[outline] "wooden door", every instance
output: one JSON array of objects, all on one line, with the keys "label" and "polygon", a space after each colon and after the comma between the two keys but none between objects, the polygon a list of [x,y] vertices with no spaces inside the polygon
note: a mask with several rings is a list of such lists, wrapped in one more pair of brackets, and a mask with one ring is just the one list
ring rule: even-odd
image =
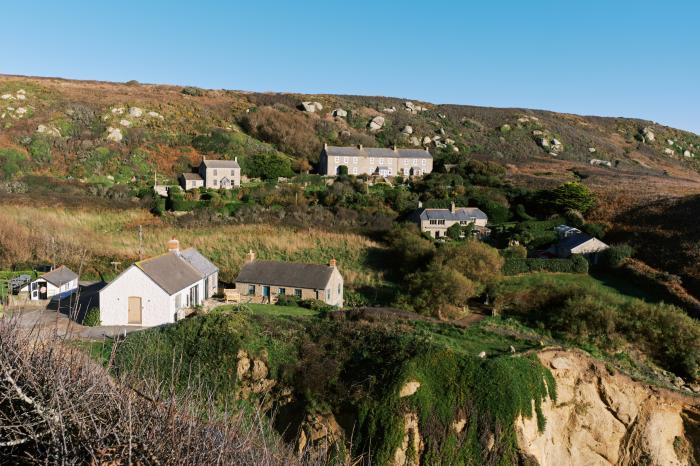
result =
[{"label": "wooden door", "polygon": [[142,324],[142,301],[141,297],[128,297],[128,324]]}]

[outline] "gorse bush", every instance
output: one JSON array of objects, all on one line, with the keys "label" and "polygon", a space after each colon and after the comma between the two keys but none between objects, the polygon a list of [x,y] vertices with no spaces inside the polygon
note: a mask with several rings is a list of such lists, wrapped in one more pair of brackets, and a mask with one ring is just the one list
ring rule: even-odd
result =
[{"label": "gorse bush", "polygon": [[601,265],[611,268],[619,267],[624,261],[634,255],[634,249],[630,246],[626,244],[612,246],[601,253]]}]

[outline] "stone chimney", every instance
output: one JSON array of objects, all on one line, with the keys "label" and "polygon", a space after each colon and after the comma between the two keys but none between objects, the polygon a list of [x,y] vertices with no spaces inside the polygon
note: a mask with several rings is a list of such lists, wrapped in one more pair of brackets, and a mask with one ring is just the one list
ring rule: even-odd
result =
[{"label": "stone chimney", "polygon": [[203,153],[202,155],[202,161],[205,161],[206,159],[206,157]]},{"label": "stone chimney", "polygon": [[423,205],[422,201],[419,200],[418,203],[418,207],[419,209],[423,207]]},{"label": "stone chimney", "polygon": [[246,256],[246,263],[251,263],[255,261],[256,257],[256,256],[252,249],[250,249],[248,254]]},{"label": "stone chimney", "polygon": [[363,149],[363,145],[362,144],[358,144],[358,146],[357,146],[360,151],[364,150]]},{"label": "stone chimney", "polygon": [[393,144],[393,151],[396,152],[397,152],[397,148],[396,144]]},{"label": "stone chimney", "polygon": [[329,266],[335,268],[337,267],[337,262],[335,258],[331,258],[329,262]]},{"label": "stone chimney", "polygon": [[173,236],[167,243],[167,246],[168,252],[172,252],[179,253],[180,249],[180,245],[178,240]]},{"label": "stone chimney", "polygon": [[235,156],[234,159],[235,162],[239,161],[237,160],[237,156]]},{"label": "stone chimney", "polygon": [[328,145],[325,141],[324,144],[324,150],[326,150],[327,152],[328,146]]},{"label": "stone chimney", "polygon": [[451,202],[451,206],[450,211],[454,214],[456,210],[456,207],[454,202]]},{"label": "stone chimney", "polygon": [[426,150],[424,151],[429,152],[429,148],[426,144],[425,149]]}]

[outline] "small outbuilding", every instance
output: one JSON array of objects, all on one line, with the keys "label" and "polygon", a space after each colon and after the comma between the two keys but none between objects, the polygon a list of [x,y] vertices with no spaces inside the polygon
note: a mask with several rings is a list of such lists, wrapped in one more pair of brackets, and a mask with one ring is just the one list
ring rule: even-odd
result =
[{"label": "small outbuilding", "polygon": [[557,257],[564,258],[568,258],[575,254],[579,254],[585,256],[591,263],[597,263],[599,253],[609,248],[607,244],[594,237],[588,235],[584,233],[574,233],[563,237],[550,249]]},{"label": "small outbuilding", "polygon": [[29,284],[29,295],[31,300],[61,299],[70,295],[78,290],[79,275],[63,265],[40,276]]}]

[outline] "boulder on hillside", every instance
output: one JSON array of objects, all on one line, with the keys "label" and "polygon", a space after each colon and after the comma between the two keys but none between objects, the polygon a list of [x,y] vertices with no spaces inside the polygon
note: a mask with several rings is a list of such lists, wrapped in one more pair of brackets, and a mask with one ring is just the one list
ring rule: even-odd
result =
[{"label": "boulder on hillside", "polygon": [[421,144],[420,140],[415,136],[412,136],[409,140],[410,143],[414,146],[420,146]]},{"label": "boulder on hillside", "polygon": [[596,148],[592,147],[589,147],[588,149],[589,153],[595,153],[597,151]]},{"label": "boulder on hillside", "polygon": [[665,148],[663,152],[667,155],[674,155],[675,153],[675,151],[669,148]]},{"label": "boulder on hillside", "polygon": [[349,113],[345,110],[341,108],[336,108],[338,109],[333,110],[332,115],[335,117],[342,118],[346,118],[348,114]]},{"label": "boulder on hillside", "polygon": [[131,117],[138,118],[142,116],[143,115],[143,111],[141,108],[137,107],[133,107],[129,108],[129,114]]},{"label": "boulder on hillside", "polygon": [[685,150],[683,153],[684,157],[691,157],[692,155],[690,151],[689,150]]},{"label": "boulder on hillside", "polygon": [[380,129],[384,126],[385,120],[385,118],[381,116],[377,116],[373,118],[372,119],[368,124],[369,129],[375,131]]},{"label": "boulder on hillside", "polygon": [[383,112],[388,113],[394,113],[396,111],[396,107],[395,106],[391,106],[393,107],[385,108],[384,107]]},{"label": "boulder on hillside", "polygon": [[311,113],[313,113],[317,111],[321,111],[324,107],[318,102],[305,101],[300,103],[299,108],[304,111]]},{"label": "boulder on hillside", "polygon": [[408,125],[405,125],[401,130],[402,133],[408,135],[412,134],[413,133],[413,129],[412,126]]},{"label": "boulder on hillside", "polygon": [[59,137],[61,136],[60,131],[54,126],[49,126],[41,124],[37,126],[37,132],[40,133],[48,135],[48,136]]},{"label": "boulder on hillside", "polygon": [[651,128],[650,127],[646,127],[642,129],[642,137],[643,135],[645,141],[652,142],[655,140],[655,134]]},{"label": "boulder on hillside", "polygon": [[423,136],[422,143],[423,145],[427,145],[431,143],[432,141],[432,139],[430,137],[426,136],[424,138]]},{"label": "boulder on hillside", "polygon": [[115,128],[111,126],[107,128],[107,133],[108,133],[106,137],[107,139],[115,142],[121,142],[123,138],[122,132],[119,128]]}]

